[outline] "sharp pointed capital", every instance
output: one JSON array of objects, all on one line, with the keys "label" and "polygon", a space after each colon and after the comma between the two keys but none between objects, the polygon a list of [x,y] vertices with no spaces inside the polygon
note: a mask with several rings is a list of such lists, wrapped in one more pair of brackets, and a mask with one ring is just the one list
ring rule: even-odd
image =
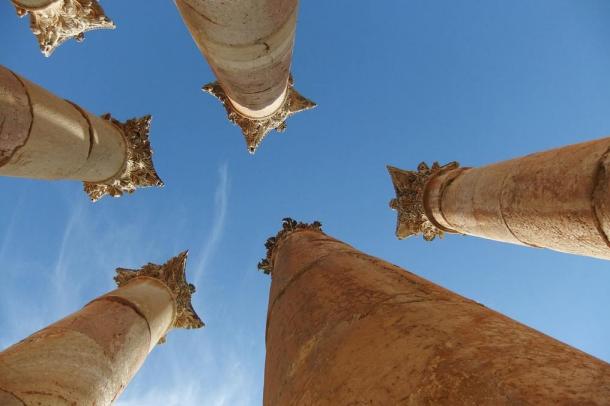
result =
[{"label": "sharp pointed capital", "polygon": [[20,4],[18,0],[13,0],[18,16],[30,15],[30,26],[38,41],[42,52],[45,56],[49,57],[57,47],[70,38],[74,38],[79,42],[83,40],[85,32],[100,29],[114,29],[115,25],[105,14],[102,8],[97,0],[58,0],[43,8],[35,9],[30,9]]},{"label": "sharp pointed capital", "polygon": [[153,152],[149,139],[150,124],[153,117],[149,115],[139,118],[130,119],[122,123],[107,114],[102,117],[120,128],[125,139],[126,147],[126,154],[124,166],[118,174],[109,179],[98,182],[84,182],[84,190],[94,202],[107,195],[119,197],[126,193],[132,193],[138,188],[157,186],[161,188],[164,184],[157,174],[153,164],[152,157]]},{"label": "sharp pointed capital", "polygon": [[228,97],[219,82],[214,82],[204,85],[202,90],[214,96],[219,99],[225,108],[229,120],[240,127],[244,136],[249,153],[254,154],[262,141],[273,129],[279,132],[283,132],[286,128],[286,120],[291,116],[299,112],[311,109],[317,106],[314,102],[306,98],[300,94],[294,89],[292,77],[290,77],[284,101],[275,113],[265,118],[256,118],[246,117],[236,110]]},{"label": "sharp pointed capital", "polygon": [[431,177],[445,171],[455,169],[459,167],[458,162],[452,162],[441,167],[436,161],[430,168],[424,161],[418,165],[417,171],[410,171],[404,170],[388,165],[387,168],[392,180],[397,198],[391,199],[389,207],[397,211],[396,235],[400,240],[411,236],[421,234],[426,241],[432,241],[437,237],[442,238],[445,233],[434,225],[427,216],[424,207],[424,192],[426,184]]},{"label": "sharp pointed capital", "polygon": [[179,328],[192,329],[204,327],[204,323],[199,317],[192,306],[191,299],[196,290],[195,286],[187,282],[186,277],[186,264],[188,256],[188,251],[183,251],[162,265],[149,263],[137,270],[121,268],[116,268],[116,275],[114,278],[118,287],[124,286],[134,279],[141,277],[148,277],[157,279],[164,283],[172,293],[176,304],[177,313],[173,323],[172,328]]}]

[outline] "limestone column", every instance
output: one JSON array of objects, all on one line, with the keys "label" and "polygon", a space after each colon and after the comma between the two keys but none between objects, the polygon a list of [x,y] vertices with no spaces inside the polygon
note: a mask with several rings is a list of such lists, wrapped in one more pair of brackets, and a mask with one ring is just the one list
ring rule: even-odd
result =
[{"label": "limestone column", "polygon": [[238,0],[227,2],[208,0],[174,0],[184,21],[198,47],[207,60],[218,81],[204,86],[203,90],[217,97],[225,107],[230,121],[241,127],[250,153],[254,153],[263,138],[272,130],[282,131],[286,128],[285,120],[292,114],[315,107],[314,103],[300,95],[293,87],[290,71],[297,19],[298,0]]},{"label": "limestone column", "polygon": [[511,319],[382,260],[365,254],[323,233],[319,223],[305,224],[286,219],[279,234],[267,242],[267,257],[258,266],[272,276],[267,323],[264,405],[496,405],[606,404],[610,398],[610,365],[568,346]]},{"label": "limestone column", "polygon": [[74,103],[60,98],[0,65],[0,175],[52,180],[59,179],[83,180],[85,190],[94,202],[107,194],[117,197],[125,193],[133,193],[137,187],[164,186],[153,166],[149,135],[151,116],[128,120],[124,124],[114,119],[108,114],[101,117],[95,116]]},{"label": "limestone column", "polygon": [[610,137],[598,140],[568,146],[477,168],[462,168],[455,162],[441,167],[436,163],[430,168],[422,162],[417,171],[406,171],[389,166],[397,197],[389,205],[398,211],[397,237],[402,238],[421,233],[427,241],[444,232],[466,234],[499,241],[606,259],[610,259],[610,167]]},{"label": "limestone column", "polygon": [[42,52],[46,57],[50,56],[57,47],[70,38],[74,38],[79,42],[83,41],[85,32],[98,29],[115,29],[115,24],[107,18],[97,0],[11,0],[17,10],[17,14],[21,17],[30,14],[30,26],[39,43]]},{"label": "limestone column", "polygon": [[142,365],[150,351],[159,343],[164,342],[166,334],[173,328],[199,328],[204,326],[192,307],[191,296],[196,288],[185,280],[185,268],[187,253],[183,252],[163,265],[148,264],[139,270],[117,269],[116,281],[119,287],[87,304],[83,309],[43,329],[0,353],[0,405],[109,405],[119,396]]}]

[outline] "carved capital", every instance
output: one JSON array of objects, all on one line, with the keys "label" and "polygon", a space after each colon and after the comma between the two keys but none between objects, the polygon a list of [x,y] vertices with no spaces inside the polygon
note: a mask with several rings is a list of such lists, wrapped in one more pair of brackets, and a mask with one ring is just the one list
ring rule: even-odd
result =
[{"label": "carved capital", "polygon": [[18,0],[12,0],[20,17],[30,14],[30,26],[40,45],[40,49],[45,56],[50,56],[57,47],[70,38],[74,38],[80,42],[84,39],[84,32],[99,29],[114,29],[115,25],[105,14],[97,0],[56,0],[46,7],[37,9],[28,9],[20,4]]},{"label": "carved capital", "polygon": [[424,193],[425,185],[431,177],[446,171],[458,168],[459,164],[455,161],[440,167],[439,162],[434,162],[431,168],[423,162],[418,165],[418,171],[409,171],[403,170],[390,166],[388,168],[396,193],[396,198],[390,201],[390,207],[397,211],[397,217],[396,236],[401,239],[414,235],[421,234],[426,241],[432,241],[436,237],[442,238],[444,232],[435,226],[426,215],[424,207]]},{"label": "carved capital", "polygon": [[254,154],[259,145],[269,132],[275,130],[282,133],[286,128],[286,122],[287,118],[296,113],[316,107],[315,103],[299,94],[294,88],[292,77],[290,77],[284,102],[278,110],[273,114],[265,118],[257,119],[244,116],[235,109],[230,100],[218,82],[213,82],[206,85],[201,89],[219,99],[225,108],[229,120],[240,127],[245,138],[249,153]]},{"label": "carved capital", "polygon": [[152,161],[152,151],[149,140],[150,124],[152,117],[148,115],[138,119],[131,119],[122,123],[111,117],[109,113],[101,117],[108,120],[120,128],[124,136],[126,144],[126,157],[124,165],[117,175],[110,179],[98,183],[84,182],[84,190],[94,202],[106,195],[110,195],[114,197],[119,197],[126,193],[133,193],[137,188],[157,186],[161,188],[164,184],[157,174]]},{"label": "carved capital", "polygon": [[266,274],[271,274],[273,270],[273,255],[275,249],[282,239],[286,238],[289,235],[297,231],[308,230],[320,232],[322,233],[322,225],[318,220],[311,223],[306,223],[298,222],[290,218],[284,218],[282,221],[282,229],[278,232],[276,236],[268,238],[265,245],[267,251],[266,258],[262,259],[257,266],[259,270]]},{"label": "carved capital", "polygon": [[[186,281],[185,269],[188,251],[184,251],[177,256],[169,260],[165,264],[160,265],[149,263],[138,270],[119,268],[116,269],[116,275],[114,279],[119,287],[123,286],[132,280],[139,277],[148,277],[157,279],[164,283],[172,293],[176,303],[177,315],[171,328],[179,328],[192,329],[204,327],[204,324],[195,311],[191,302],[192,295],[196,290],[195,286]],[[160,341],[164,342],[165,338]]]}]

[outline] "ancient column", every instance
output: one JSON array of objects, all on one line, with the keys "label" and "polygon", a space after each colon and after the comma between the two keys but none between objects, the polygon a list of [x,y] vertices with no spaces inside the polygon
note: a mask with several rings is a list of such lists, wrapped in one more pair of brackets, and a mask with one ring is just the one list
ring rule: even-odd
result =
[{"label": "ancient column", "polygon": [[610,137],[598,140],[568,146],[477,168],[460,168],[456,161],[442,167],[436,163],[430,168],[424,163],[420,164],[417,171],[405,171],[389,166],[397,197],[389,205],[398,211],[396,235],[400,238],[422,233],[427,241],[445,232],[472,235],[494,240],[535,247],[542,247],[564,252],[606,259],[610,259],[610,166]]},{"label": "ancient column", "polygon": [[30,26],[39,43],[42,52],[46,57],[50,56],[57,47],[70,38],[74,38],[79,42],[83,41],[85,32],[98,29],[115,29],[115,24],[107,18],[97,0],[12,0],[19,16],[30,15]]},{"label": "ancient column", "polygon": [[204,326],[191,305],[191,295],[196,290],[194,286],[186,282],[185,271],[187,253],[183,252],[163,265],[147,264],[139,270],[117,269],[117,289],[95,299],[79,311],[37,332],[0,353],[0,405],[109,405],[118,397],[139,369],[149,353],[157,344],[164,342],[166,334],[173,328],[199,328]]},{"label": "ancient column", "polygon": [[69,101],[60,98],[0,65],[0,175],[44,179],[72,179],[84,181],[85,190],[94,202],[105,195],[120,196],[125,192],[132,193],[138,187],[160,186],[164,185],[154,170],[148,133],[150,126],[151,116],[128,120],[122,123],[112,118],[109,114],[98,117]]},{"label": "ancient column", "polygon": [[230,121],[241,127],[250,153],[254,153],[261,141],[271,130],[282,131],[286,128],[285,120],[292,114],[315,107],[314,103],[300,95],[293,87],[290,71],[297,18],[298,0],[239,0],[228,2],[204,0],[174,0],[195,42],[207,60],[218,81],[204,86],[205,91],[217,97],[225,107]]},{"label": "ancient column", "polygon": [[258,266],[272,276],[267,321],[264,405],[496,405],[606,404],[610,396],[610,365],[566,345],[498,313],[382,260],[365,254],[323,233],[319,223],[305,224],[286,219],[279,234],[267,242],[267,257]]}]

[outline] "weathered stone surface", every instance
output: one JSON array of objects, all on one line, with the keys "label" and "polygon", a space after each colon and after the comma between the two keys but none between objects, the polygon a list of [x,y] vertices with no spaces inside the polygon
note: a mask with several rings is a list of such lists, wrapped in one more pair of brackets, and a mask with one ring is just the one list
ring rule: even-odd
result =
[{"label": "weathered stone surface", "polygon": [[50,92],[5,68],[0,65],[0,175],[50,180],[67,179],[84,181],[85,190],[94,202],[107,194],[116,197],[133,192],[138,188],[163,185],[154,168],[151,148],[148,136],[151,116],[119,122],[108,115],[97,117],[76,104],[58,97]]},{"label": "weathered stone surface", "polygon": [[27,141],[33,120],[30,101],[24,85],[17,76],[0,65],[0,166],[6,164],[11,158],[17,149],[23,146]]},{"label": "weathered stone surface", "polygon": [[[405,232],[401,237],[416,234],[418,230],[405,214],[413,207],[422,207],[427,219],[442,230],[534,247],[542,247],[568,253],[610,259],[610,212],[607,169],[610,137],[598,140],[572,145],[477,168],[457,168],[435,174],[426,179],[424,190],[413,202],[395,206],[399,216],[399,230],[416,230],[412,232]],[[399,198],[400,179],[402,174],[393,178]]]},{"label": "weathered stone surface", "polygon": [[[184,279],[185,255],[179,255],[163,265],[148,264],[145,268],[157,267],[157,271],[120,278],[120,287],[94,300],[77,312],[37,332],[0,353],[0,405],[109,405],[119,396],[141,366],[150,351],[173,327],[178,327],[185,317],[178,311],[184,306],[185,296],[176,285],[182,285],[188,292],[189,307],[191,289]],[[122,270],[121,275],[128,271]]]},{"label": "weathered stone surface", "polygon": [[267,321],[264,405],[456,405],[605,404],[610,397],[610,365],[555,340],[470,300],[464,298],[384,261],[367,255],[316,230],[302,229],[284,236],[273,247],[272,280]]}]

